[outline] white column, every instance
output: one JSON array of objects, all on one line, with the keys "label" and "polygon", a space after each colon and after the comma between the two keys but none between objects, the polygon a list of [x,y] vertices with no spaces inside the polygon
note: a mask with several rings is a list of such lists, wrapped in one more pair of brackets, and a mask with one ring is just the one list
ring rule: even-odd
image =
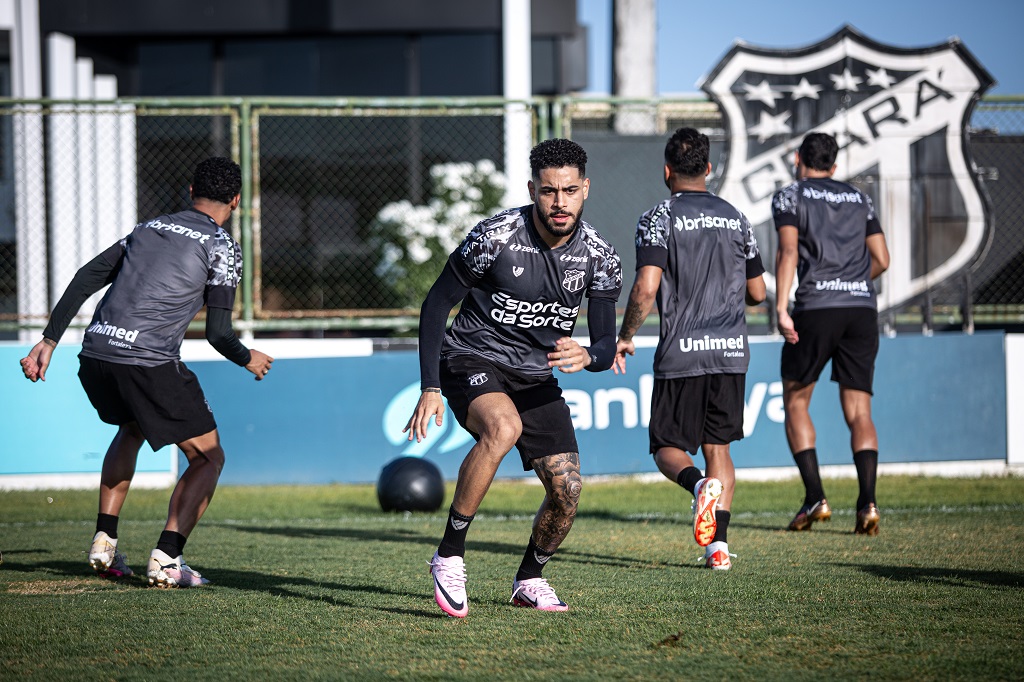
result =
[{"label": "white column", "polygon": [[137,163],[136,118],[133,105],[120,105],[118,119],[118,157],[116,164],[118,183],[118,212],[116,222],[111,228],[115,233],[115,238],[127,235],[139,220],[137,204]]},{"label": "white column", "polygon": [[[118,165],[120,156],[120,115],[115,104],[97,104],[95,120],[95,194],[96,198],[95,217],[94,253],[98,253],[115,242],[127,226],[121,222],[119,189],[120,181]],[[117,77],[106,75],[96,75],[93,79],[93,98],[100,102],[115,100],[117,96]]]},{"label": "white column", "polygon": [[[77,140],[76,116],[70,104],[53,106],[49,121],[49,135],[47,147],[48,191],[50,209],[49,220],[50,252],[50,306],[54,305],[72,279],[77,269],[81,243],[79,232],[79,218],[76,213],[78,205],[78,170],[76,158]],[[73,38],[60,34],[51,34],[47,39],[48,66],[47,70],[48,98],[69,100],[75,98],[75,47]],[[81,336],[70,329],[66,338],[70,343],[79,341]]]},{"label": "white column", "polygon": [[[654,98],[656,91],[656,21],[655,0],[613,0],[614,10],[613,33],[613,95],[624,98],[645,99]],[[651,135],[657,133],[655,109],[649,105],[619,105],[615,118],[616,133],[634,135]]]},{"label": "white column", "polygon": [[[503,92],[505,99],[525,101],[532,97],[531,12],[530,0],[502,0]],[[527,184],[530,178],[529,155],[533,142],[532,119],[530,108],[525,103],[510,103],[505,106],[505,130],[504,167],[508,182],[505,201],[508,206],[524,205],[530,202]]]},{"label": "white column", "polygon": [[[18,313],[20,319],[43,319],[49,312],[48,296],[45,182],[45,164],[43,142],[43,121],[38,107],[26,106],[13,116],[13,149],[15,227],[18,255],[17,271]],[[39,98],[42,94],[41,57],[37,0],[15,0],[0,4],[0,24],[11,31],[12,96],[18,98]],[[24,330],[19,333],[19,340],[26,343],[38,341],[39,330]]]}]

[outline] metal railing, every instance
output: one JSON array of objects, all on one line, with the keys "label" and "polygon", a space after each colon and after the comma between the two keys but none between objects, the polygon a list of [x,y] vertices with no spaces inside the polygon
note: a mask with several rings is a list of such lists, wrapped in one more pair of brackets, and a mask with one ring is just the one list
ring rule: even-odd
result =
[{"label": "metal railing", "polygon": [[[711,136],[715,190],[727,168],[729,140],[717,105],[705,99],[616,100],[558,98],[512,103],[502,99],[388,99],[196,98],[192,99],[128,99],[112,101],[0,100],[0,338],[17,338],[19,330],[38,330],[77,268],[129,231],[137,221],[187,206],[191,172],[200,159],[218,154],[236,159],[243,169],[242,203],[230,226],[243,248],[245,266],[238,298],[238,329],[256,332],[343,331],[364,335],[403,334],[416,328],[420,301],[451,250],[472,223],[503,206],[508,183],[525,185],[527,178],[504,178],[509,104],[528,105],[528,138],[571,137],[588,149],[592,187],[586,217],[621,251],[627,280],[632,275],[632,234],[639,213],[665,197],[659,173],[665,136],[679,126],[697,127]],[[1021,325],[1024,318],[1024,96],[985,97],[974,109],[967,137],[973,173],[983,193],[990,222],[985,245],[964,268],[885,312],[885,324],[899,329]],[[771,331],[770,306],[761,306],[747,315],[756,331]],[[758,234],[767,267],[772,268],[774,230],[761,224]],[[75,323],[86,324],[91,302]]]}]

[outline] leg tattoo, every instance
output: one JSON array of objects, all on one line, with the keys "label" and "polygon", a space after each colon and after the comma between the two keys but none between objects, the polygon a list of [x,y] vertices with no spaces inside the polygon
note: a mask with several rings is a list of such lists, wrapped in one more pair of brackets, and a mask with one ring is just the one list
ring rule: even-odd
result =
[{"label": "leg tattoo", "polygon": [[572,526],[576,513],[582,486],[578,453],[570,452],[532,460],[533,467],[544,486],[546,493],[545,498],[535,518],[533,536],[535,544],[545,552],[554,552],[565,538]]}]

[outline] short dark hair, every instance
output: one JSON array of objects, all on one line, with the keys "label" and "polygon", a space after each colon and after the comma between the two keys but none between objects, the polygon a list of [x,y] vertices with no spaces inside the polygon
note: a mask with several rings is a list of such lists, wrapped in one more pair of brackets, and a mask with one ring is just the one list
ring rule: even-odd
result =
[{"label": "short dark hair", "polygon": [[710,145],[708,136],[692,128],[685,127],[677,129],[667,142],[664,154],[666,164],[674,175],[689,177],[703,177],[706,173],[710,155]]},{"label": "short dark hair", "polygon": [[814,170],[829,171],[835,164],[838,152],[838,144],[834,136],[825,133],[815,132],[807,135],[802,142],[798,152],[803,165]]},{"label": "short dark hair", "polygon": [[200,162],[196,168],[192,182],[192,199],[204,198],[229,205],[234,197],[240,193],[241,185],[241,171],[239,165],[229,158],[221,157],[213,157]]},{"label": "short dark hair", "polygon": [[552,168],[574,167],[578,169],[581,177],[586,175],[586,164],[588,160],[587,153],[580,145],[568,139],[557,138],[543,141],[535,146],[530,152],[530,164],[533,177],[538,179],[541,170]]}]

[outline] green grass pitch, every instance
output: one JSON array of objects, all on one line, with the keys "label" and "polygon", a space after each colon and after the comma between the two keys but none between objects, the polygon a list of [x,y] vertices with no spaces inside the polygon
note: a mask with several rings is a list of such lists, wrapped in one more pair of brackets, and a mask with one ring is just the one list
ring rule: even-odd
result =
[{"label": "green grass pitch", "polygon": [[[445,515],[380,513],[372,486],[222,487],[186,547],[186,559],[213,583],[194,590],[151,590],[139,576],[110,582],[92,575],[85,556],[95,523],[95,491],[0,492],[0,679],[129,680],[514,680],[847,679],[1024,679],[1024,478],[960,479],[882,476],[878,485],[882,533],[873,539],[852,535],[855,481],[825,480],[834,519],[802,534],[783,530],[803,498],[799,482],[738,483],[729,538],[735,557],[731,572],[702,570],[690,531],[689,496],[672,483],[626,480],[585,482],[577,524],[544,573],[571,611],[546,614],[509,605],[511,585],[543,489],[515,481],[496,481],[470,530],[467,557],[470,612],[465,621],[446,618],[434,603],[427,565],[442,532]],[[136,572],[144,575],[146,559],[162,528],[169,492],[135,490],[123,510],[119,543]]]}]

